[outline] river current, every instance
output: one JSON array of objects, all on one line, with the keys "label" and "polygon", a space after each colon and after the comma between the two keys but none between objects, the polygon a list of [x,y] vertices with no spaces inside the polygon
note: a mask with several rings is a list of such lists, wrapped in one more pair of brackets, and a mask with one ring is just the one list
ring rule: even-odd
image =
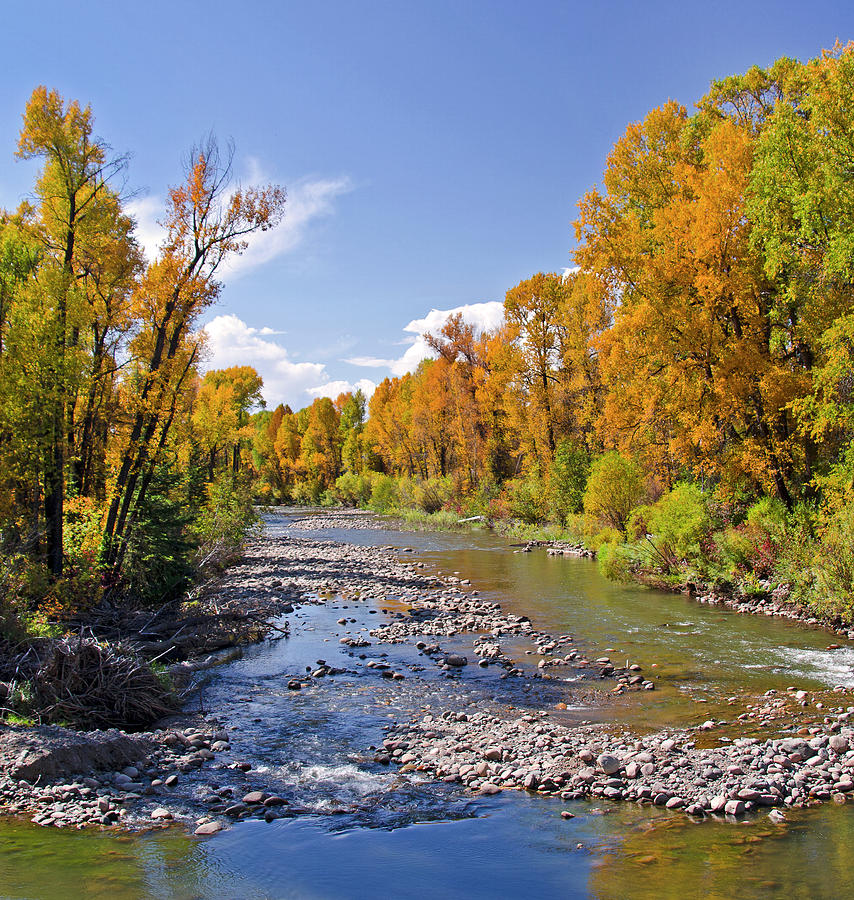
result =
[{"label": "river current", "polygon": [[[700,605],[683,597],[607,583],[589,561],[512,551],[506,542],[492,534],[403,533],[390,530],[293,531],[291,515],[268,516],[268,537],[298,536],[404,548],[431,573],[455,574],[508,611],[528,615],[539,630],[572,633],[585,653],[630,659],[655,678],[656,690],[612,697],[609,682],[540,683],[524,679],[499,680],[495,670],[468,666],[460,678],[448,679],[424,663],[410,644],[373,646],[365,655],[417,673],[399,684],[370,676],[334,638],[339,617],[354,619],[347,630],[367,632],[396,611],[394,597],[352,603],[335,596],[322,605],[305,605],[289,616],[291,636],[249,648],[241,659],[212,670],[194,702],[223,716],[234,750],[304,814],[292,819],[242,822],[206,841],[190,837],[181,828],[134,835],[63,831],[15,823],[0,824],[0,898],[109,898],[473,898],[553,896],[587,898],[854,897],[854,808],[850,805],[787,812],[786,826],[773,825],[763,814],[740,823],[692,822],[681,813],[636,805],[561,801],[512,791],[495,797],[473,797],[458,786],[420,780],[374,762],[372,748],[382,744],[384,726],[441,706],[486,709],[492,704],[553,708],[558,687],[567,710],[552,711],[566,720],[612,722],[641,731],[729,718],[752,697],[793,686],[809,691],[854,685],[854,650],[828,650],[831,634],[780,620],[742,615]],[[287,681],[321,659],[347,670],[299,692],[288,691]],[[536,666],[527,644],[501,644],[519,664]],[[471,652],[471,635],[441,645]],[[565,821],[559,812],[569,809],[576,817]]]}]

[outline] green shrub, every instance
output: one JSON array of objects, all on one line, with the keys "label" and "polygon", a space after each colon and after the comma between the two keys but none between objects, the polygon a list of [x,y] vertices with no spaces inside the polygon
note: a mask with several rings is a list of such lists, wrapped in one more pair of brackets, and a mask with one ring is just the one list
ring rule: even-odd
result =
[{"label": "green shrub", "polygon": [[369,507],[376,512],[386,514],[395,512],[398,508],[399,498],[398,488],[393,478],[383,474],[377,474],[373,480]]},{"label": "green shrub", "polygon": [[338,477],[335,483],[335,494],[339,502],[345,505],[357,507],[363,506],[370,501],[372,489],[371,480],[368,476],[351,472],[347,472]]},{"label": "green shrub", "polygon": [[604,454],[594,461],[587,482],[583,500],[584,511],[594,525],[613,527],[625,534],[628,518],[632,510],[642,502],[646,492],[641,470],[635,462],[622,456],[617,451],[611,451]]},{"label": "green shrub", "polygon": [[602,543],[597,552],[597,562],[600,573],[609,580],[621,583],[627,583],[632,581],[634,576],[633,565],[634,561],[629,547],[620,540],[612,540]]},{"label": "green shrub", "polygon": [[746,516],[746,521],[750,527],[767,536],[780,537],[786,529],[788,514],[787,510],[782,501],[777,498],[768,496],[762,498],[750,507]]},{"label": "green shrub", "polygon": [[682,561],[696,560],[701,554],[701,541],[711,532],[712,524],[703,494],[697,486],[686,482],[677,486],[645,511],[647,527],[660,554],[673,566]]},{"label": "green shrub", "polygon": [[435,513],[446,507],[451,501],[453,497],[453,481],[448,477],[442,478],[431,478],[418,481],[414,483],[413,499],[417,507],[428,513]]},{"label": "green shrub", "polygon": [[318,505],[324,490],[322,482],[318,479],[312,478],[298,481],[294,484],[291,494],[291,500],[298,505]]},{"label": "green shrub", "polygon": [[798,507],[790,517],[788,533],[778,569],[779,576],[791,584],[793,599],[821,614],[832,617],[838,616],[850,623],[854,617],[854,505],[847,504],[838,508],[829,518],[816,513],[805,506]]},{"label": "green shrub", "polygon": [[507,484],[508,503],[510,514],[528,524],[537,524],[547,520],[549,513],[548,486],[538,475],[529,475],[517,478]]},{"label": "green shrub", "polygon": [[623,541],[624,537],[620,531],[614,528],[607,527],[595,533],[588,536],[587,545],[591,550],[598,552],[605,545],[611,543],[619,543]]},{"label": "green shrub", "polygon": [[228,473],[220,476],[208,486],[206,501],[198,512],[192,531],[198,541],[197,564],[201,567],[211,564],[223,564],[239,552],[248,531],[258,522],[248,487],[240,479]]},{"label": "green shrub", "polygon": [[747,570],[749,566],[749,561],[755,546],[750,537],[741,526],[732,527],[732,526],[714,534],[714,543],[717,550],[717,556],[722,568],[722,573],[729,577],[734,577]]},{"label": "green shrub", "polygon": [[590,472],[590,460],[587,452],[569,439],[563,439],[558,444],[550,471],[549,488],[549,497],[552,518],[561,523],[565,523],[569,517],[582,511],[584,494]]},{"label": "green shrub", "polygon": [[407,526],[423,530],[450,530],[458,527],[459,517],[456,512],[449,510],[444,510],[428,513],[416,508],[409,508],[401,510],[401,515]]},{"label": "green shrub", "polygon": [[492,517],[494,513],[495,505],[502,491],[498,484],[490,479],[486,479],[478,484],[470,494],[462,497],[459,501],[459,511],[462,518],[477,516]]}]

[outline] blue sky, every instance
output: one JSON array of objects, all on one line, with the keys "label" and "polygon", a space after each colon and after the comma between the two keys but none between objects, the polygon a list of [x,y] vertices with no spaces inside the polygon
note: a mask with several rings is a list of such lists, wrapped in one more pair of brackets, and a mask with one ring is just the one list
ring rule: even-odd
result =
[{"label": "blue sky", "polygon": [[447,311],[464,306],[473,322],[493,323],[506,290],[537,271],[558,271],[571,264],[575,202],[601,178],[606,155],[628,124],[671,97],[691,106],[713,80],[786,55],[807,60],[838,39],[854,39],[854,4],[843,2],[543,2],[466,0],[198,3],[50,2],[4,4],[0,42],[4,73],[0,83],[0,206],[13,207],[31,191],[35,165],[13,159],[21,112],[33,87],[41,82],[93,107],[97,131],[119,152],[131,151],[129,182],[143,239],[155,242],[154,220],[167,187],[179,181],[187,148],[210,130],[237,144],[236,171],[243,181],[276,180],[289,189],[289,212],[282,227],[225,274],[221,303],[209,315],[211,366],[253,363],[265,377],[267,402],[303,406],[315,395],[402,371],[420,356],[419,331],[439,325]]}]

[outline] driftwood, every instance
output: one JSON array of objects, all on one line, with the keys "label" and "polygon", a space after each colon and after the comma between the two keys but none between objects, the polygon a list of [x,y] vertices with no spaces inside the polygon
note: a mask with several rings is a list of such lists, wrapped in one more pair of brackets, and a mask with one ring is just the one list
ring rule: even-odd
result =
[{"label": "driftwood", "polygon": [[33,692],[33,711],[44,721],[65,722],[80,727],[104,728],[119,725],[147,725],[175,711],[175,704],[170,692],[143,659],[121,647],[99,642],[92,637],[69,637],[52,643],[51,652],[30,679]]}]

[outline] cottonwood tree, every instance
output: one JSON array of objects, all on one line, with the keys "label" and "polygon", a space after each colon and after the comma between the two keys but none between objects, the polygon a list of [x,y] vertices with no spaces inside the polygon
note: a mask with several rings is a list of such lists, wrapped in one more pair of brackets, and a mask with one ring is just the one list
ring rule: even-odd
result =
[{"label": "cottonwood tree", "polygon": [[45,522],[46,560],[55,577],[63,572],[63,515],[67,455],[74,445],[73,420],[77,384],[82,380],[88,354],[80,334],[90,326],[93,311],[87,309],[86,286],[82,283],[88,274],[101,267],[116,248],[101,240],[105,233],[124,230],[117,197],[109,185],[125,166],[125,158],[113,155],[104,141],[94,136],[92,111],[75,101],[66,103],[58,92],[39,86],[27,103],[16,154],[22,158],[41,158],[45,163],[35,189],[37,200],[33,233],[40,245],[41,258],[35,281],[44,342],[42,416],[45,431],[42,452],[42,474]]},{"label": "cottonwood tree", "polygon": [[233,147],[222,154],[212,137],[190,152],[185,182],[169,192],[164,224],[166,233],[156,260],[147,268],[131,300],[141,330],[131,343],[132,363],[126,386],[126,403],[131,415],[113,486],[104,532],[103,562],[116,576],[120,571],[128,530],[143,502],[169,434],[181,393],[194,373],[200,346],[191,329],[200,315],[218,297],[221,287],[215,276],[225,259],[246,249],[249,235],[272,228],[284,213],[285,193],[277,186],[230,189]]}]

